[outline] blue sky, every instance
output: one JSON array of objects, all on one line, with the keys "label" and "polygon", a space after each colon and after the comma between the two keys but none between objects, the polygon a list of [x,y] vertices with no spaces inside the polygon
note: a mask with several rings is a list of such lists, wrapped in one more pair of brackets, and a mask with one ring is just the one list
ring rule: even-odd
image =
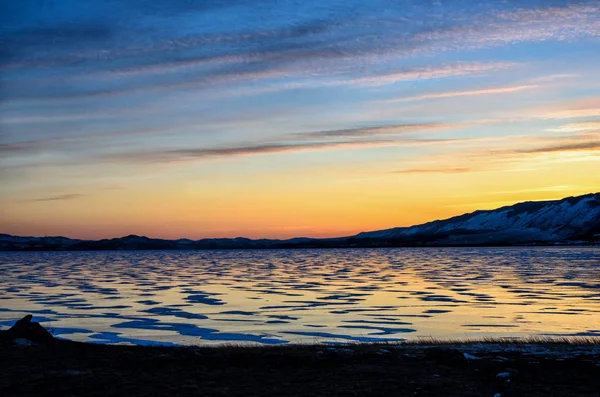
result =
[{"label": "blue sky", "polygon": [[1,87],[0,176],[3,231],[20,234],[61,234],[97,237],[130,233],[176,236],[239,235],[278,237],[302,234],[335,235],[415,223],[471,210],[528,199],[554,198],[597,190],[598,149],[600,145],[600,1],[198,1],[185,0],[75,1],[7,1],[0,6],[0,55]]}]

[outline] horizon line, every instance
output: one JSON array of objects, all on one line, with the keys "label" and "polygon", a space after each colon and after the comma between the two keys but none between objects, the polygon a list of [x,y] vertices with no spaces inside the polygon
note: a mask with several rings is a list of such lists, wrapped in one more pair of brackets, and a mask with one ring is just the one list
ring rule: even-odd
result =
[{"label": "horizon line", "polygon": [[97,241],[119,239],[130,237],[146,238],[153,240],[164,240],[168,241],[189,240],[195,242],[205,240],[225,239],[226,240],[245,239],[253,241],[263,240],[286,241],[298,239],[321,240],[328,240],[348,238],[357,236],[363,233],[377,232],[396,229],[416,227],[435,222],[444,221],[463,216],[480,212],[491,212],[514,206],[519,204],[547,202],[558,202],[574,198],[579,198],[587,196],[600,195],[600,191],[596,192],[592,192],[574,196],[568,196],[556,199],[528,200],[515,202],[512,204],[502,206],[491,209],[478,209],[460,214],[454,215],[450,217],[441,219],[434,219],[423,223],[406,226],[396,226],[382,229],[363,231],[350,235],[330,237],[318,237],[298,236],[287,238],[270,238],[266,237],[252,238],[240,236],[232,237],[203,237],[198,239],[194,239],[185,237],[173,238],[159,238],[151,237],[141,234],[131,233],[118,237],[110,237],[95,239],[89,239],[68,237],[64,235],[25,236],[19,235],[13,235],[9,233],[0,233],[0,235],[5,235],[13,237],[28,238],[66,238],[71,240],[92,241]]}]

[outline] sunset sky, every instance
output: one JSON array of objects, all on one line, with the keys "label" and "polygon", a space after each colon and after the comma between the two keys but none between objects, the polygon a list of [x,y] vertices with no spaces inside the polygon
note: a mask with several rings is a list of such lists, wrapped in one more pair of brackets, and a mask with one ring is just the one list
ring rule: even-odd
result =
[{"label": "sunset sky", "polygon": [[77,0],[7,0],[0,7],[0,233],[99,238],[137,234],[160,238],[342,236],[363,231],[411,225],[481,209],[489,209],[526,200],[552,199],[600,191],[600,1],[456,1],[401,0],[397,1],[253,0],[208,1],[172,0],[85,1]]}]

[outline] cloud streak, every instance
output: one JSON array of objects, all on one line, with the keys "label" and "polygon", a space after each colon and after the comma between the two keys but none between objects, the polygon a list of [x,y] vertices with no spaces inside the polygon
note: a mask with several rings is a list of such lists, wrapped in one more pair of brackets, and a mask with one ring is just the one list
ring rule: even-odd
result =
[{"label": "cloud streak", "polygon": [[471,75],[479,75],[491,72],[506,69],[517,65],[511,62],[480,62],[478,63],[458,63],[454,65],[447,65],[435,67],[425,67],[408,69],[390,73],[384,73],[352,80],[349,83],[354,85],[377,86],[392,84],[400,82],[426,80]]},{"label": "cloud streak", "polygon": [[259,155],[290,153],[308,151],[337,150],[359,149],[385,147],[400,147],[423,146],[441,144],[460,141],[456,139],[405,139],[401,140],[361,140],[302,143],[275,143],[255,145],[222,147],[213,148],[181,149],[129,152],[112,154],[103,157],[102,160],[110,162],[157,163],[172,163],[207,160],[212,159]]},{"label": "cloud streak", "polygon": [[70,194],[64,194],[55,196],[45,197],[28,200],[28,201],[39,202],[44,202],[61,201],[77,199],[86,196],[83,194],[78,194],[72,193]]},{"label": "cloud streak", "polygon": [[461,91],[446,92],[438,93],[425,94],[414,96],[390,100],[390,102],[401,102],[416,101],[430,99],[438,99],[458,97],[469,96],[485,95],[500,94],[513,93],[537,88],[537,85],[521,85],[519,86],[514,86],[497,88]]},{"label": "cloud streak", "polygon": [[345,129],[320,131],[294,134],[295,137],[306,139],[313,139],[317,138],[321,139],[332,138],[349,138],[366,137],[389,136],[411,133],[430,131],[464,126],[464,123],[409,123],[407,124],[401,124],[365,127]]},{"label": "cloud streak", "polygon": [[[147,67],[134,67],[113,72],[102,72],[85,76],[73,77],[77,80],[76,88],[59,86],[56,90],[38,89],[28,90],[15,85],[9,98],[0,98],[0,102],[29,99],[72,99],[99,98],[155,91],[198,90],[221,89],[242,84],[272,81],[273,87],[262,86],[249,93],[273,92],[291,89],[326,88],[345,86],[361,87],[366,86],[379,86],[403,82],[439,79],[462,76],[476,76],[513,67],[516,63],[506,62],[491,62],[461,63],[451,65],[415,67],[391,73],[386,72],[372,73],[368,76],[357,78],[349,76],[341,71],[330,69],[325,78],[315,75],[313,70],[304,70],[293,63],[283,62],[244,62],[242,58],[235,62],[232,58],[218,62],[218,67],[208,70],[194,70],[199,65],[207,62],[188,61],[172,68],[164,64]],[[91,90],[82,80],[101,81],[111,76],[125,78],[119,85],[109,84],[111,80],[106,80],[104,85],[95,86]],[[160,80],[143,79],[140,83],[138,78],[157,72],[165,73],[168,77]],[[280,81],[291,77],[296,80],[289,82]],[[184,74],[180,69],[191,69]]]},{"label": "cloud streak", "polygon": [[600,130],[600,121],[587,121],[585,122],[581,122],[568,124],[557,128],[548,129],[548,131],[555,132],[582,132],[594,130]]},{"label": "cloud streak", "polygon": [[43,141],[23,141],[25,142],[10,143],[4,144],[0,144],[0,154],[9,155],[13,154],[26,153],[38,149],[43,146]]},{"label": "cloud streak", "polygon": [[596,117],[600,116],[600,107],[589,107],[591,108],[567,109],[557,110],[541,114],[538,117],[541,119],[557,119],[555,120],[566,119],[581,118]]},{"label": "cloud streak", "polygon": [[475,149],[459,150],[452,154],[437,154],[420,156],[419,161],[426,162],[426,166],[417,166],[399,170],[388,171],[389,174],[430,174],[434,173],[447,174],[505,170],[534,161],[534,166],[544,162],[563,161],[558,157],[549,155],[572,155],[583,156],[584,154],[593,156],[600,153],[600,141],[596,133],[581,132],[575,135],[553,136],[540,137],[535,135],[516,137],[507,137],[494,143],[494,147],[490,148],[485,143],[485,139],[477,139],[467,140],[477,143],[483,143],[484,145]]},{"label": "cloud streak", "polygon": [[421,174],[425,173],[426,174],[430,173],[451,174],[466,173],[476,171],[472,168],[468,167],[455,167],[453,168],[410,168],[401,170],[391,171],[388,173],[395,174]]},{"label": "cloud streak", "polygon": [[542,154],[546,153],[567,152],[594,151],[600,149],[600,141],[592,141],[590,142],[581,142],[550,146],[541,147],[537,148],[519,150],[515,153],[532,154]]}]

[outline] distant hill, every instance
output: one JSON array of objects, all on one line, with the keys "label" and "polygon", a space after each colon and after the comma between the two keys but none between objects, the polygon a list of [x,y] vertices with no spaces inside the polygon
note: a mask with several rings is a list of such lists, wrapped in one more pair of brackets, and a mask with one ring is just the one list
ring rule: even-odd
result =
[{"label": "distant hill", "polygon": [[600,193],[596,193],[550,201],[525,202],[493,210],[477,211],[444,220],[439,220],[416,226],[361,233],[354,237],[362,239],[384,240],[388,242],[445,245],[492,245],[547,243],[591,242],[600,240]]},{"label": "distant hill", "polygon": [[296,238],[287,240],[234,238],[219,238],[195,240],[184,239],[174,240],[154,239],[142,236],[130,235],[125,237],[99,240],[81,240],[62,237],[24,237],[0,234],[0,251],[58,250],[138,250],[237,249],[304,248],[388,247],[417,246],[469,246],[583,244],[600,244],[600,192],[580,196],[548,201],[525,202],[492,210],[481,210],[443,220],[438,220],[420,225],[360,233],[354,236],[324,239]]}]

